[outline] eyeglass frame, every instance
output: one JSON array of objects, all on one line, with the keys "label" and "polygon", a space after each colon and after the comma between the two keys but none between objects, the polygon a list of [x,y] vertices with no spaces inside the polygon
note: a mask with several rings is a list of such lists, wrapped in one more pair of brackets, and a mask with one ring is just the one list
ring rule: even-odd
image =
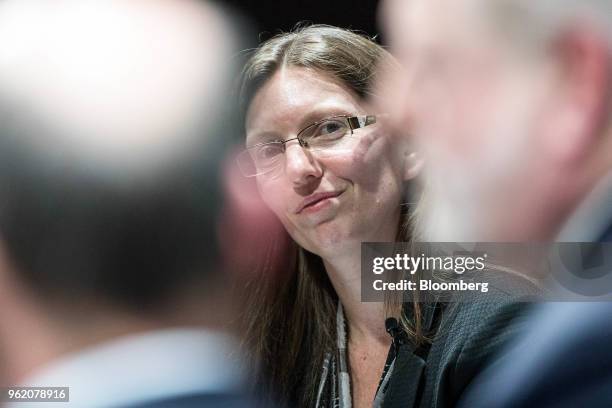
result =
[{"label": "eyeglass frame", "polygon": [[[284,140],[278,140],[258,143],[243,150],[236,159],[239,168],[244,177],[250,178],[270,173],[275,169],[271,169],[264,172],[251,175],[246,175],[241,166],[240,167],[239,157],[253,149],[268,145],[276,144],[275,145],[281,144],[283,154],[286,150],[286,143],[296,140],[302,148],[308,148],[308,142],[303,139],[300,135],[309,129],[327,121],[341,118],[346,119],[351,134],[352,136],[354,130],[362,128],[377,123],[377,117],[382,115],[336,115],[319,120],[308,125],[302,129],[297,133],[296,137]],[[346,137],[345,135],[340,138]]]}]

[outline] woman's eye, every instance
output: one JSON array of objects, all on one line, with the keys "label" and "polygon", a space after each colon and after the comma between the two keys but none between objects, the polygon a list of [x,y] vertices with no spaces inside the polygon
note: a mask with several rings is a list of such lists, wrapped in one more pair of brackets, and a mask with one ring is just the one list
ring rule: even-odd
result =
[{"label": "woman's eye", "polygon": [[280,154],[282,153],[282,149],[279,145],[275,144],[271,144],[273,145],[265,145],[260,147],[257,151],[257,159],[260,160],[269,160],[274,158]]},{"label": "woman's eye", "polygon": [[316,133],[317,136],[333,135],[342,133],[346,131],[346,126],[343,122],[339,121],[329,121],[321,124],[318,129]]}]

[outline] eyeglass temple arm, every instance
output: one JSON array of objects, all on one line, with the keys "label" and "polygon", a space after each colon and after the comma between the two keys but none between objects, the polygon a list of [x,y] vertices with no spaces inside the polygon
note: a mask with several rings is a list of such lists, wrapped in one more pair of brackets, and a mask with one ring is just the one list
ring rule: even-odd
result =
[{"label": "eyeglass temple arm", "polygon": [[376,116],[374,115],[370,115],[366,116],[359,116],[346,118],[351,129],[352,130],[360,128],[376,123]]}]

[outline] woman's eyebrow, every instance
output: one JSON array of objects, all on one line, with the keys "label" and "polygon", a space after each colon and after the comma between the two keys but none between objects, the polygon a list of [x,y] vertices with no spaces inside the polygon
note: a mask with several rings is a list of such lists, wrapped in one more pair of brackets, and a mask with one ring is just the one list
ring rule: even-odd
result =
[{"label": "woman's eyebrow", "polygon": [[319,121],[336,116],[349,115],[353,114],[352,112],[345,108],[338,107],[334,108],[326,107],[327,108],[316,109],[312,111],[303,117],[300,123],[300,129],[301,129]]}]

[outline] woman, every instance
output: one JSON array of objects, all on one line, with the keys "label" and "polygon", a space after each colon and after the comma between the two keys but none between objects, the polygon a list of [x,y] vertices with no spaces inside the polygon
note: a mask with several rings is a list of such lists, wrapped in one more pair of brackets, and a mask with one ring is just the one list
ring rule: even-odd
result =
[{"label": "woman", "polygon": [[246,63],[241,92],[245,110],[246,148],[237,159],[244,175],[254,177],[264,202],[280,220],[291,239],[281,252],[274,241],[270,246],[287,256],[279,275],[264,270],[260,278],[249,284],[246,344],[262,368],[257,390],[290,407],[356,406],[451,407],[459,399],[461,392],[505,339],[522,307],[509,297],[497,304],[403,304],[389,299],[385,304],[361,302],[360,257],[361,242],[410,241],[408,206],[403,205],[407,183],[417,175],[420,164],[404,138],[393,137],[384,131],[384,117],[368,109],[366,102],[378,63],[391,60],[387,52],[369,39],[346,30],[316,25],[278,36],[261,45]]}]

